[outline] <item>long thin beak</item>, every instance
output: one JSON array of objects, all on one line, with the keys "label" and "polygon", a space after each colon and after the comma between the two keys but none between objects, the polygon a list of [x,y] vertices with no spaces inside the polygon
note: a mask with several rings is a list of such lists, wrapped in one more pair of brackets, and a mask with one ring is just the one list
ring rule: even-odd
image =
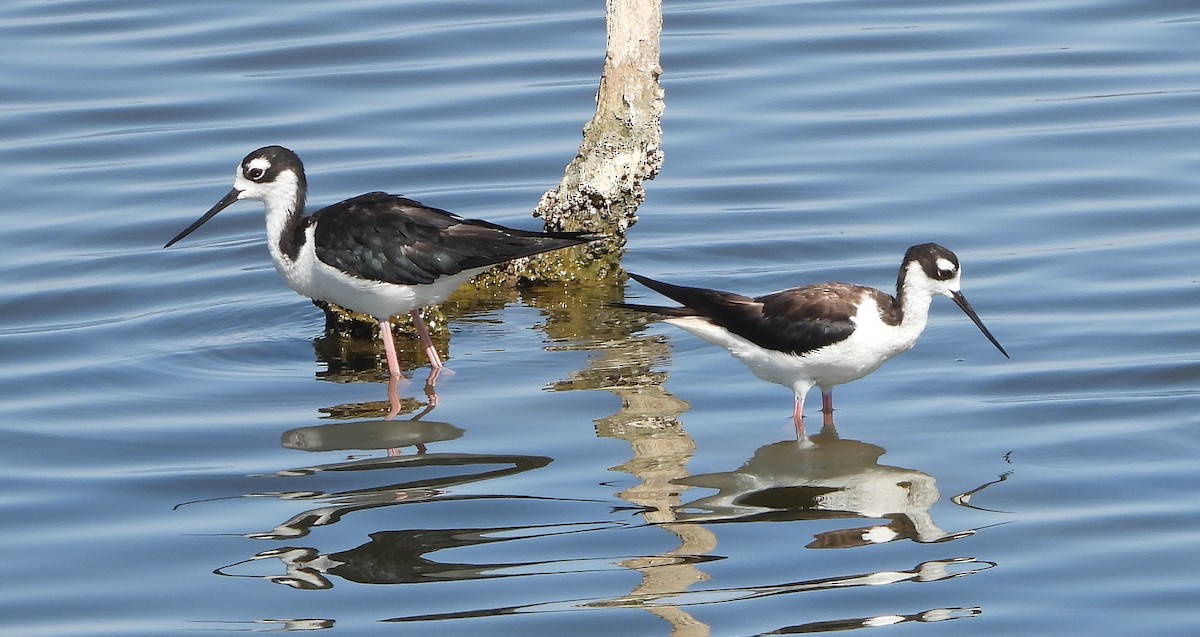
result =
[{"label": "long thin beak", "polygon": [[189,226],[164,245],[164,248],[168,248],[188,235],[225,208],[237,201],[241,191],[234,188],[203,215]]},{"label": "long thin beak", "polygon": [[954,301],[968,316],[989,340],[1006,358],[1011,358],[1008,354],[983,323],[966,299],[964,295],[959,291],[954,291],[951,296]]}]

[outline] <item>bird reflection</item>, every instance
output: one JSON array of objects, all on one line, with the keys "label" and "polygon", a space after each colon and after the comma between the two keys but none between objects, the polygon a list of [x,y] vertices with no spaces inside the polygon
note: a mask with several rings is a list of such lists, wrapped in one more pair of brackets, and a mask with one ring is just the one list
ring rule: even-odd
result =
[{"label": "bird reflection", "polygon": [[976,617],[981,614],[982,609],[978,607],[957,607],[930,609],[919,613],[888,615],[814,622],[786,627],[763,633],[761,635],[782,635],[813,634],[893,625],[911,622],[928,623]]},{"label": "bird reflection", "polygon": [[427,557],[432,553],[502,542],[545,539],[554,536],[591,531],[619,525],[610,522],[453,529],[418,529],[374,532],[370,534],[370,541],[352,549],[323,555],[314,548],[282,547],[261,552],[246,560],[216,569],[217,575],[253,577],[236,573],[252,563],[275,559],[282,563],[285,573],[259,576],[268,581],[298,589],[313,590],[333,588],[332,576],[361,584],[403,584],[488,579],[521,576],[586,572],[603,568],[603,563],[592,565],[585,559],[473,563],[442,562]]},{"label": "bird reflection", "polygon": [[[970,576],[996,567],[996,563],[969,557],[956,557],[946,559],[925,561],[907,570],[859,573],[771,584],[730,587],[691,591],[681,591],[668,594],[658,593],[634,594],[608,599],[567,599],[521,605],[484,608],[455,612],[412,615],[382,620],[392,622],[425,622],[476,617],[560,612],[565,609],[587,610],[621,608],[653,609],[668,604],[677,607],[709,605],[810,592],[817,592],[913,583],[930,583]],[[825,625],[825,631],[838,627],[853,628],[907,621],[906,615],[885,615],[872,618],[846,619],[823,622],[809,626]],[[979,615],[979,609],[944,608],[931,610],[916,616],[926,616],[924,621],[960,619]],[[807,633],[804,626],[794,626],[766,634]]]},{"label": "bird reflection", "polygon": [[425,454],[429,443],[453,440],[463,436],[464,430],[449,423],[418,420],[419,416],[409,420],[373,420],[295,428],[284,432],[280,438],[283,448],[313,452],[355,450],[386,450],[391,455],[398,455],[401,448],[414,447],[418,453]]},{"label": "bird reflection", "polygon": [[[373,342],[344,336],[333,330],[327,325],[325,335],[314,340],[314,349],[317,361],[325,364],[326,369],[316,374],[317,379],[340,383],[377,383],[386,375],[379,363]],[[387,375],[387,407],[377,407],[372,403],[364,403],[359,406],[359,415],[383,413],[385,419],[395,418],[415,401],[407,400],[400,395],[401,390],[407,389],[412,381],[402,374]],[[425,399],[424,408],[419,417],[433,410],[439,404],[435,386],[440,375],[447,372],[446,368],[431,368],[422,389]],[[398,348],[397,354],[400,367],[407,373],[421,367],[414,352],[406,348]]]},{"label": "bird reflection", "polygon": [[[453,496],[446,492],[451,487],[524,472],[543,467],[552,462],[550,457],[515,455],[443,453],[426,453],[419,455],[353,459],[342,462],[292,468],[274,472],[275,477],[311,477],[326,474],[351,474],[344,479],[375,482],[382,474],[393,480],[396,471],[422,470],[419,479],[331,492],[310,490],[257,495],[269,495],[290,500],[314,500],[323,504],[297,514],[268,531],[245,534],[254,539],[292,539],[308,535],[312,528],[336,523],[346,514],[376,508],[436,500],[497,498],[510,496]],[[438,425],[431,429],[437,431],[445,423],[421,423]]]},{"label": "bird reflection", "polygon": [[273,618],[267,619],[236,621],[204,621],[196,622],[203,626],[214,625],[220,630],[242,632],[266,633],[271,632],[290,632],[324,630],[334,628],[336,623],[334,619],[314,618]]},{"label": "bird reflection", "polygon": [[[264,531],[244,534],[251,539],[283,540],[305,537],[316,527],[334,524],[349,514],[382,507],[431,502],[499,500],[532,500],[563,502],[568,500],[524,495],[480,494],[454,495],[451,488],[542,468],[552,461],[548,456],[427,452],[424,445],[459,438],[464,430],[448,423],[415,420],[398,421],[379,420],[296,428],[282,434],[283,447],[308,451],[329,451],[389,449],[412,446],[422,450],[417,455],[357,458],[331,463],[299,466],[275,472],[272,477],[330,482],[359,482],[368,485],[335,491],[305,490],[250,494],[246,497],[271,497],[281,500],[319,503]],[[573,568],[557,565],[563,560],[472,564],[443,563],[428,559],[427,554],[443,550],[586,531],[626,524],[622,522],[578,522],[568,524],[470,528],[393,530],[370,533],[370,542],[349,550],[326,554],[313,547],[287,546],[264,551],[242,561],[215,569],[216,574],[239,577],[257,577],[294,588],[316,589],[331,588],[330,575],[361,583],[407,583],[559,572]],[[242,572],[252,563],[260,564],[267,560],[277,560],[283,564],[283,573],[262,575]]]},{"label": "bird reflection", "polygon": [[800,442],[788,440],[760,447],[744,465],[735,471],[695,475],[675,480],[676,484],[717,490],[712,494],[678,506],[676,520],[691,522],[768,521],[868,518],[886,520],[886,524],[828,531],[817,534],[807,548],[848,548],[906,539],[921,543],[948,541],[971,535],[976,531],[946,532],[935,523],[929,511],[940,496],[933,477],[920,471],[878,464],[885,450],[877,445],[839,437],[833,424],[826,424],[820,433]]}]

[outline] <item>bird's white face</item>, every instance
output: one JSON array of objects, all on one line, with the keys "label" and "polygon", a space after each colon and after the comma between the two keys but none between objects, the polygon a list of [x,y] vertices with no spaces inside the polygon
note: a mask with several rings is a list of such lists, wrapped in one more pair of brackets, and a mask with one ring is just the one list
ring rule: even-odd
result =
[{"label": "bird's white face", "polygon": [[944,258],[938,258],[935,263],[937,274],[933,281],[938,290],[938,294],[953,298],[954,294],[961,291],[961,267],[949,260]]},{"label": "bird's white face", "polygon": [[291,201],[295,197],[298,181],[296,173],[290,169],[284,169],[273,174],[271,161],[264,157],[256,157],[242,164],[235,175],[234,188],[239,191],[238,199],[257,200],[267,202],[274,200]]},{"label": "bird's white face", "polygon": [[238,191],[237,199],[262,201],[270,213],[291,213],[297,205],[297,194],[299,187],[299,178],[296,171],[289,167],[272,171],[272,162],[267,157],[255,157],[240,165],[234,181],[234,189]]},{"label": "bird's white face", "polygon": [[939,256],[932,263],[932,268],[926,268],[920,261],[912,261],[907,264],[907,274],[905,278],[907,285],[918,287],[932,295],[939,295],[952,298],[961,291],[961,270],[959,265],[948,259]]},{"label": "bird's white face", "polygon": [[183,238],[227,207],[240,200],[257,200],[265,203],[269,236],[277,236],[293,215],[302,214],[306,188],[302,164],[297,156],[288,149],[277,146],[259,148],[242,160],[235,175],[234,188],[207,212],[165,245],[169,247]]},{"label": "bird's white face", "polygon": [[961,292],[961,270],[957,257],[947,249],[936,244],[921,244],[909,249],[901,278],[902,291],[907,295],[912,294],[914,299],[925,295],[923,313],[928,310],[928,298],[936,295],[945,296],[953,300],[971,319],[995,347],[1007,357],[1007,353],[982,322]]}]

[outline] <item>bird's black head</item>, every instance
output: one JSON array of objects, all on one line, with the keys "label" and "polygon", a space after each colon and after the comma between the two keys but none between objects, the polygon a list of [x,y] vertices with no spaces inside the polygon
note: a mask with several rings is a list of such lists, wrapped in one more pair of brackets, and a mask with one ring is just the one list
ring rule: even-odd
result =
[{"label": "bird's black head", "polygon": [[899,296],[911,292],[931,295],[942,295],[951,298],[968,316],[995,347],[1008,358],[1008,354],[983,323],[961,292],[961,269],[957,256],[947,248],[933,243],[927,243],[910,247],[906,253],[899,273],[897,290]]},{"label": "bird's black head", "polygon": [[907,265],[912,262],[918,263],[928,278],[937,281],[948,281],[953,279],[960,273],[960,265],[957,256],[950,250],[938,244],[932,243],[911,246],[907,251],[904,258],[904,266],[901,270],[902,274]]},{"label": "bird's black head", "polygon": [[224,209],[235,202],[244,199],[263,201],[267,206],[269,217],[272,213],[285,215],[289,217],[302,215],[307,187],[302,161],[294,152],[281,146],[267,146],[253,151],[242,160],[235,175],[233,189],[207,212],[167,243],[164,247],[169,247],[189,234]]},{"label": "bird's black head", "polygon": [[273,145],[260,148],[248,154],[240,164],[240,172],[239,177],[249,182],[257,184],[264,184],[274,182],[282,171],[289,170],[297,176],[300,188],[307,188],[302,160],[293,151],[281,146]]}]

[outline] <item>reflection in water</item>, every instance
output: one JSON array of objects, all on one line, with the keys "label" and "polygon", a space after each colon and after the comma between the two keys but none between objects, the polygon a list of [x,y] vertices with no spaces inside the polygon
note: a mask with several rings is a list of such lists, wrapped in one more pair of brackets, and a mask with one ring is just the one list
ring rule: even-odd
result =
[{"label": "reflection in water", "polygon": [[[572,520],[560,523],[457,524],[452,528],[411,528],[372,530],[365,541],[339,551],[293,544],[273,547],[214,570],[222,576],[257,579],[301,590],[332,589],[338,580],[359,584],[392,585],[530,577],[546,577],[627,569],[639,573],[639,581],[629,592],[613,596],[554,600],[543,595],[511,606],[453,607],[443,612],[396,616],[384,621],[415,622],[510,615],[591,611],[619,608],[646,611],[670,624],[673,637],[708,635],[711,629],[692,614],[695,607],[802,593],[951,580],[990,569],[996,564],[975,558],[937,555],[906,570],[848,568],[792,581],[706,587],[705,563],[726,558],[716,554],[720,523],[873,518],[888,523],[819,533],[810,548],[843,548],[908,539],[924,544],[970,536],[975,530],[949,533],[935,525],[929,510],[940,497],[933,478],[923,472],[879,464],[885,449],[872,444],[839,438],[832,424],[804,441],[789,440],[763,446],[736,471],[689,476],[686,467],[697,447],[680,422],[689,405],[664,390],[665,374],[659,371],[669,352],[665,339],[627,334],[640,325],[603,320],[603,306],[593,297],[572,309],[552,291],[525,294],[535,308],[548,304],[546,329],[555,347],[589,350],[589,367],[554,385],[553,390],[604,390],[621,397],[620,411],[595,421],[598,436],[626,440],[632,451],[630,459],[613,469],[637,479],[615,495],[639,511],[646,526],[669,534],[672,547],[657,554],[624,557],[568,556],[543,559],[529,549],[558,536],[588,533],[621,533],[629,524],[623,519]],[[465,432],[450,423],[421,420],[433,406],[412,400],[405,407],[416,417],[390,421],[391,406],[351,405],[325,410],[357,421],[291,429],[282,435],[283,447],[307,452],[388,451],[385,457],[358,457],[276,471],[273,477],[305,481],[301,489],[247,495],[314,504],[268,530],[244,534],[257,540],[294,541],[349,514],[378,508],[421,503],[535,500],[565,504],[570,500],[511,494],[454,494],[453,487],[539,469],[552,461],[546,456],[427,452],[426,445],[451,443]],[[975,617],[981,608],[946,607],[858,617],[831,617],[776,628],[771,634],[798,634]],[[567,335],[580,328],[595,337],[585,342]],[[484,556],[468,560],[436,559],[448,555]],[[993,482],[962,495],[964,502]],[[397,455],[403,448],[416,448],[416,455]],[[687,489],[714,489],[701,497]]]},{"label": "reflection in water", "polygon": [[291,632],[321,630],[333,628],[335,624],[335,620],[327,619],[305,618],[295,618],[291,619],[265,619],[239,622],[235,621],[198,621],[193,623],[201,625],[202,630],[211,625],[218,626],[220,630],[235,630],[241,632],[268,633],[273,632]]},{"label": "reflection in water", "polygon": [[694,500],[678,508],[678,520],[712,522],[735,521],[772,521],[853,518],[886,519],[889,524],[822,532],[806,548],[845,548],[908,539],[919,542],[940,542],[972,535],[974,530],[948,534],[934,523],[929,510],[940,497],[934,478],[923,472],[878,464],[885,450],[873,444],[839,438],[833,424],[826,424],[820,433],[802,442],[788,440],[760,447],[752,458],[736,471],[698,475],[677,480],[677,484],[718,490],[715,494]]},{"label": "reflection in water", "polygon": [[[379,339],[368,329],[363,332],[364,323],[356,321],[339,321],[327,311],[325,333],[313,341],[315,359],[326,367],[315,375],[317,379],[337,383],[378,383],[387,380],[387,401],[336,407],[333,417],[346,418],[382,417],[389,418],[423,409],[421,416],[435,408],[438,401],[435,386],[439,376],[454,373],[448,368],[430,370],[421,388],[425,398],[424,402],[400,396],[400,391],[414,391],[416,371],[423,366],[422,349],[416,341],[400,338],[397,342],[397,361],[405,376],[390,375],[387,371],[387,365],[379,347]],[[450,361],[449,335],[445,328],[447,321],[499,310],[517,298],[517,292],[510,288],[480,288],[469,282],[462,286],[426,320],[436,349],[443,361]]]},{"label": "reflection in water", "polygon": [[[449,613],[415,615],[394,618],[388,621],[424,621],[517,614],[543,613],[615,608],[642,608],[654,612],[662,603],[677,607],[706,605],[748,600],[804,592],[824,591],[907,583],[930,583],[972,575],[993,568],[997,564],[968,557],[960,557],[924,562],[907,571],[885,571],[797,581],[769,585],[722,588],[666,594],[633,594],[613,599],[577,599]],[[956,619],[979,615],[979,609],[940,609],[930,612],[932,617],[943,619]],[[845,619],[822,623],[865,626],[862,622],[871,620]],[[707,628],[697,622],[684,628],[689,632],[707,632]],[[880,618],[892,618],[896,615],[887,615]]]},{"label": "reflection in water", "polygon": [[[573,320],[547,321],[547,332],[553,337],[575,341],[571,348],[592,351],[588,368],[555,385],[554,390],[604,390],[619,396],[622,406],[617,413],[596,421],[597,436],[623,440],[630,444],[634,457],[612,470],[632,474],[640,482],[616,495],[644,511],[643,519],[672,535],[675,547],[660,554],[623,560],[619,565],[638,572],[642,579],[631,595],[657,599],[668,598],[708,579],[708,575],[698,568],[699,557],[710,555],[717,544],[715,535],[702,525],[673,524],[680,491],[674,481],[687,475],[685,467],[695,450],[695,443],[678,419],[690,406],[664,389],[666,374],[651,369],[664,363],[670,351],[666,340],[657,337],[631,336],[631,332],[644,326],[645,318],[618,315],[606,305],[622,299],[623,289],[611,287],[605,290],[604,308],[591,326],[573,326],[586,332],[571,332]],[[709,628],[675,603],[649,604],[642,608],[669,623],[675,636],[706,635]],[[581,602],[600,608],[607,602],[592,600]],[[579,341],[580,333],[590,334],[594,340]],[[541,298],[530,302],[537,307]],[[525,609],[508,609],[514,613]]]},{"label": "reflection in water", "polygon": [[[575,522],[570,524],[440,529],[411,529],[370,533],[371,541],[353,549],[327,554],[310,547],[284,547],[263,551],[248,559],[216,569],[216,573],[227,576],[256,577],[295,588],[312,589],[331,588],[328,574],[359,583],[394,584],[586,571],[583,559],[469,564],[443,563],[424,557],[436,551],[493,543],[536,539],[622,526],[620,522]],[[376,480],[377,471],[417,470],[452,469],[451,473],[339,492],[303,491],[250,495],[246,497],[269,495],[282,499],[319,501],[324,504],[299,513],[267,532],[246,534],[249,538],[277,540],[305,537],[313,527],[336,523],[347,514],[374,508],[417,503],[503,499],[560,500],[517,495],[449,495],[449,488],[545,467],[552,459],[541,456],[486,454],[427,453],[413,456],[358,459],[335,463],[286,469],[273,474],[279,477],[309,477],[338,472],[351,472],[355,478]],[[360,436],[346,434],[358,447],[377,448],[395,443],[396,433],[377,423],[368,423]],[[462,432],[449,424],[408,421],[408,425],[406,439],[430,440],[449,431]],[[284,565],[284,574],[255,575],[238,573],[240,566],[268,559],[277,559]],[[301,437],[311,440],[330,437],[308,435],[323,428],[305,428],[285,433],[285,441]],[[332,439],[339,445],[346,441],[340,430]],[[373,441],[368,434],[372,430],[379,434]]]},{"label": "reflection in water", "polygon": [[[799,593],[950,580],[988,570],[995,564],[970,557],[935,556],[907,570],[857,570],[779,583],[698,587],[710,579],[704,563],[724,558],[716,554],[719,523],[867,518],[886,520],[886,524],[818,533],[809,548],[844,548],[907,539],[926,544],[970,536],[975,530],[949,533],[934,524],[929,510],[940,497],[933,478],[923,472],[878,464],[885,450],[869,443],[840,439],[832,424],[805,441],[790,440],[763,446],[736,471],[689,476],[686,467],[697,447],[680,420],[689,406],[666,391],[661,368],[670,350],[664,338],[632,335],[644,324],[623,322],[608,315],[605,304],[620,296],[620,286],[599,286],[582,295],[563,288],[521,292],[529,306],[544,308],[551,348],[589,351],[589,367],[554,385],[553,390],[603,390],[621,398],[620,411],[595,421],[598,436],[625,440],[633,451],[629,460],[614,469],[637,479],[615,495],[638,510],[645,524],[670,535],[673,547],[656,554],[617,558],[584,556],[549,559],[495,559],[497,555],[531,554],[512,542],[537,543],[568,534],[624,532],[627,521],[600,520],[498,525],[461,523],[452,528],[382,529],[367,533],[368,540],[352,548],[325,552],[314,546],[280,545],[215,570],[220,576],[253,578],[308,591],[332,588],[337,580],[362,584],[412,584],[631,570],[641,576],[630,592],[610,597],[549,600],[543,595],[528,603],[393,617],[385,621],[407,622],[628,608],[643,610],[669,623],[674,637],[709,635],[709,627],[692,615],[694,607]],[[387,457],[358,457],[276,471],[273,477],[306,481],[304,489],[252,495],[315,504],[266,531],[244,534],[253,539],[294,540],[357,511],[410,504],[494,500],[574,501],[513,494],[454,494],[453,487],[542,468],[552,459],[534,455],[429,453],[425,446],[455,441],[464,431],[449,423],[421,420],[437,403],[408,400],[402,410],[416,415],[407,420],[390,420],[398,411],[395,404],[375,403],[328,408],[330,416],[354,422],[295,428],[281,435],[284,448],[314,452],[387,451]],[[949,607],[864,617],[830,618],[776,628],[773,634],[794,634],[975,617],[981,609]],[[460,548],[482,558],[467,562],[434,559]],[[356,382],[355,374],[335,374],[331,362],[329,380]],[[687,488],[716,490],[702,497],[687,493]],[[962,495],[965,502],[992,482]],[[398,456],[403,448],[416,448],[416,455]]]},{"label": "reflection in water", "polygon": [[783,635],[810,634],[894,625],[907,622],[919,622],[926,623],[974,617],[981,613],[981,609],[977,607],[970,608],[946,608],[932,609],[917,613],[902,615],[889,615],[839,620],[815,622],[787,627],[764,633],[762,635]]},{"label": "reflection in water", "polygon": [[[283,522],[270,531],[246,534],[254,539],[283,539],[303,537],[308,534],[311,528],[335,523],[348,513],[382,507],[437,500],[442,501],[454,499],[525,498],[529,496],[456,496],[447,494],[446,490],[452,487],[541,468],[551,462],[550,458],[542,456],[483,454],[428,453],[414,456],[355,459],[343,462],[281,470],[273,475],[280,477],[302,477],[334,472],[367,472],[386,471],[389,479],[395,476],[391,471],[439,468],[455,470],[446,475],[330,493],[318,491],[302,491],[303,497],[297,497],[294,492],[273,495],[290,499],[318,500],[326,504],[300,513]],[[373,474],[356,474],[356,478],[378,478]]]},{"label": "reflection in water", "polygon": [[[999,513],[1006,512],[993,509],[976,506],[971,503],[973,496],[992,486],[1005,481],[1012,475],[1012,471],[1010,470],[999,475],[997,479],[979,486],[966,492],[953,496],[952,502],[962,507],[991,512]],[[1011,462],[1008,453],[1005,457],[1005,462]]]},{"label": "reflection in water", "polygon": [[[399,392],[410,389],[414,382],[408,377],[386,373],[386,363],[382,369],[374,346],[377,339],[363,340],[331,330],[327,323],[325,335],[314,340],[314,349],[318,362],[325,364],[326,370],[316,374],[317,379],[340,383],[375,383],[386,379],[387,393],[385,403],[364,403],[333,408],[342,417],[368,417],[381,415],[389,420],[403,412],[409,413],[422,407],[416,400],[403,398]],[[438,377],[444,373],[451,373],[447,368],[431,369],[422,387],[425,398],[424,409],[416,418],[421,417],[436,407],[438,400],[435,388]],[[397,356],[400,368],[409,374],[419,367],[414,351],[406,347],[397,347]]]},{"label": "reflection in water", "polygon": [[[639,572],[643,578],[630,594],[610,599],[581,599],[398,618],[394,621],[425,621],[448,618],[612,608],[640,608],[670,623],[672,636],[709,635],[709,627],[688,612],[691,606],[802,592],[913,582],[942,581],[990,569],[995,563],[964,557],[929,560],[908,571],[882,571],[833,576],[774,585],[691,590],[710,577],[700,568],[705,560],[679,560],[684,556],[713,556],[718,540],[709,523],[821,520],[863,517],[888,520],[888,524],[819,533],[810,548],[852,547],[908,539],[926,544],[970,536],[975,530],[949,533],[934,524],[929,510],[939,497],[934,478],[923,472],[878,464],[885,449],[868,443],[840,439],[832,423],[803,441],[790,440],[762,447],[737,471],[689,476],[685,467],[695,451],[695,443],[679,421],[689,406],[664,390],[665,373],[656,372],[670,353],[664,340],[632,335],[644,325],[601,314],[587,313],[593,324],[582,331],[572,331],[572,320],[547,320],[546,331],[553,338],[575,343],[567,347],[592,352],[588,368],[555,385],[556,390],[605,390],[621,398],[620,412],[596,421],[597,435],[628,441],[633,457],[613,470],[632,474],[639,482],[616,495],[643,510],[644,521],[672,535],[677,546],[656,556],[625,560],[620,565]],[[777,635],[875,626],[914,621],[926,622],[975,617],[981,609],[950,607],[912,613],[832,620],[780,628]],[[682,504],[680,487],[713,488],[717,493]],[[533,297],[529,305],[543,307],[540,299]]]},{"label": "reflection in water", "polygon": [[449,423],[414,420],[386,420],[381,420],[303,427],[285,431],[281,438],[283,448],[312,452],[350,450],[387,450],[391,452],[406,447],[415,447],[419,453],[425,453],[427,443],[457,439],[463,435],[463,430]]},{"label": "reflection in water", "polygon": [[255,577],[235,574],[237,568],[259,560],[278,559],[284,566],[284,574],[258,576],[272,582],[300,589],[312,590],[332,588],[333,584],[327,576],[332,575],[351,582],[366,584],[406,584],[488,579],[549,574],[579,573],[605,569],[602,563],[590,568],[588,560],[541,560],[512,562],[458,563],[435,561],[425,556],[439,551],[480,546],[493,543],[543,539],[555,536],[621,526],[615,523],[573,523],[562,525],[445,529],[417,529],[371,533],[369,542],[355,548],[325,555],[312,548],[282,547],[261,552],[246,560],[217,569],[218,574],[229,576]]}]

